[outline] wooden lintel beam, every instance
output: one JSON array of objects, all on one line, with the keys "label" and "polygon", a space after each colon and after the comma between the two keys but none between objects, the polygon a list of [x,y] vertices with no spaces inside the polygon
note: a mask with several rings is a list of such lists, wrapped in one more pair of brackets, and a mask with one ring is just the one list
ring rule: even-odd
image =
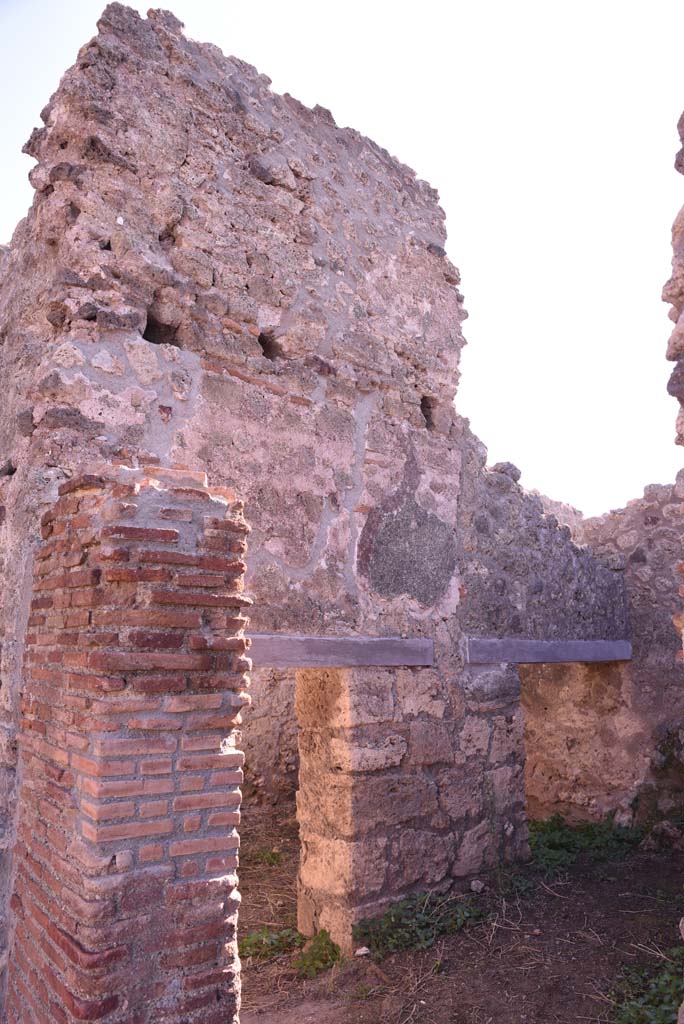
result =
[{"label": "wooden lintel beam", "polygon": [[433,662],[433,640],[420,638],[380,637],[341,637],[282,634],[251,634],[252,645],[248,653],[255,667],[290,668],[376,666],[394,667],[431,666]]},{"label": "wooden lintel beam", "polygon": [[524,664],[537,663],[585,663],[626,661],[632,658],[631,642],[624,640],[534,640],[510,638],[468,638],[467,643],[467,662],[471,664],[514,663]]}]

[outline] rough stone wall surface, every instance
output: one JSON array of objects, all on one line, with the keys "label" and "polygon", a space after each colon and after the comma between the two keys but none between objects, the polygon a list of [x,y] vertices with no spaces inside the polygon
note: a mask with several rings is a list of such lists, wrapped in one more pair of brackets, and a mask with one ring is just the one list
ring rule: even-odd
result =
[{"label": "rough stone wall surface", "polygon": [[[535,666],[522,669],[526,730],[526,781],[531,814],[544,817],[557,809],[575,818],[597,817],[614,810],[623,822],[681,815],[684,799],[684,707],[681,696],[683,664],[681,638],[684,626],[680,600],[683,592],[684,480],[681,471],[673,485],[646,487],[643,498],[600,518],[578,521],[576,514],[543,498],[545,508],[569,525],[577,542],[589,544],[607,566],[624,573],[628,598],[633,660],[621,666]],[[675,443],[684,444],[684,207],[676,217],[672,231],[672,274],[663,290],[663,300],[671,304],[670,318],[676,323],[667,346],[667,358],[676,363],[667,390],[680,401]],[[684,153],[681,149],[675,161],[676,169],[684,172]],[[677,127],[684,142],[684,114]]]},{"label": "rough stone wall surface", "polygon": [[[513,686],[507,689],[499,671],[489,673],[489,685],[477,694],[472,684],[461,700],[461,732],[457,738],[438,673],[426,673],[332,669],[298,671],[296,698],[297,716],[300,726],[300,768],[297,810],[303,837],[299,885],[299,927],[306,933],[317,927],[329,928],[350,949],[350,929],[361,908],[366,916],[373,916],[402,892],[439,886],[446,878],[466,876],[505,857],[513,861],[527,854],[520,756],[522,732],[515,673],[507,673]],[[483,781],[482,764],[488,764]]]},{"label": "rough stone wall surface", "polygon": [[[680,815],[684,798],[684,706],[681,696],[683,664],[681,636],[684,626],[681,610],[684,521],[684,476],[681,472],[673,485],[647,487],[642,498],[604,516],[584,521],[575,510],[541,497],[546,510],[568,526],[578,544],[589,546],[610,570],[624,574],[633,647],[633,661],[617,666],[529,666],[521,669],[526,733],[526,782],[530,813],[541,818],[557,810],[578,818],[597,817],[614,810],[622,822]],[[667,358],[677,362],[667,389],[681,401],[677,424],[677,443],[684,443],[684,209],[677,215],[672,232],[672,274],[663,291],[663,299],[671,304],[675,327],[668,343]],[[684,149],[677,155],[676,168],[684,171]],[[684,141],[684,114],[679,123],[680,136]]]},{"label": "rough stone wall surface", "polygon": [[[602,549],[598,560],[584,531],[586,522],[578,511],[524,490],[517,483],[519,472],[510,463],[483,469],[479,463],[480,448],[475,446],[470,456],[476,464],[466,466],[455,486],[459,487],[459,531],[455,541],[460,603],[450,627],[467,635],[505,636],[547,639],[612,639],[628,635],[627,597],[623,583],[623,559],[611,560]],[[254,706],[247,712],[244,745],[248,756],[253,756],[258,791],[276,799],[292,791],[293,770],[297,764],[293,677],[279,672],[275,686],[272,672],[256,685]],[[469,677],[495,679],[490,670],[464,669],[459,684],[467,687]],[[504,688],[514,705],[520,694],[506,671]],[[265,733],[272,737],[264,743]],[[256,727],[251,736],[252,721]]]},{"label": "rough stone wall surface", "polygon": [[[302,783],[303,858],[315,875],[316,850],[336,850],[337,863],[357,865],[381,849],[386,864],[340,913],[345,920],[393,895],[446,881],[526,851],[518,677],[506,667],[465,671],[462,659],[465,633],[582,637],[622,636],[625,629],[622,580],[578,547],[518,486],[512,466],[485,469],[485,450],[454,410],[464,313],[457,271],[444,256],[444,217],[433,190],[378,146],[349,129],[338,129],[328,112],[270,92],[267,79],[242,62],[184,38],[174,16],[152,11],[147,19],[113,3],[51,100],[29,142],[36,199],[5,257],[0,298],[1,367],[9,398],[0,412],[0,460],[17,471],[0,480],[8,551],[20,551],[2,585],[5,612],[2,678],[8,824],[12,819],[12,746],[35,525],[61,482],[87,463],[157,461],[198,466],[245,498],[253,530],[249,573],[255,631],[430,636],[436,644],[434,669],[338,672],[342,707],[302,729],[302,752],[312,773],[340,774],[339,802],[324,815],[309,815]],[[373,791],[408,770],[422,801],[372,803]],[[305,873],[301,883],[313,925],[337,897]],[[353,837],[343,831],[349,792],[359,810]],[[363,816],[373,806],[374,834]],[[367,717],[352,711],[367,702]]]},{"label": "rough stone wall surface", "polygon": [[242,754],[230,742],[248,686],[244,608],[249,603],[242,590],[246,526],[239,506],[229,506],[225,495],[205,488],[202,475],[151,468],[145,472],[121,471],[112,479],[86,475],[61,486],[59,501],[42,519],[43,543],[36,556],[20,720],[19,811],[12,892],[13,919],[5,1016],[9,1023],[90,1021],[225,1024],[237,1020],[239,1005],[236,878]]},{"label": "rough stone wall surface", "polygon": [[[684,445],[684,244],[684,208],[682,208],[675,221],[672,231],[672,244],[673,252],[671,277],[666,284],[663,291],[663,300],[671,304],[670,318],[675,322],[675,328],[668,343],[667,358],[677,362],[668,385],[668,392],[677,397],[680,403],[680,410],[677,418],[675,443]],[[675,160],[675,167],[680,173],[684,173],[684,146],[678,153]],[[674,620],[677,628],[684,641],[684,615],[680,610]],[[681,115],[678,125],[680,139],[684,144],[684,114]],[[684,1024],[684,1002],[678,1012],[678,1024]],[[680,921],[680,934],[684,940],[684,925]]]},{"label": "rough stone wall surface", "polygon": [[[676,363],[668,384],[668,392],[679,401],[680,407],[676,424],[675,444],[684,444],[684,206],[675,219],[672,229],[672,274],[663,289],[662,299],[671,305],[670,318],[675,324],[668,343],[666,355],[667,359]],[[684,147],[678,153],[675,160],[675,167],[680,173],[684,173]],[[678,123],[679,139],[684,145],[684,113]]]},{"label": "rough stone wall surface", "polygon": [[519,471],[507,463],[464,479],[463,494],[464,517],[472,527],[462,532],[463,558],[462,584],[467,595],[461,612],[460,625],[469,635],[516,636],[538,639],[617,639],[627,636],[628,623],[626,597],[621,576],[597,560],[591,548],[573,543],[570,526],[560,525],[555,515],[547,514],[540,497],[524,491],[517,483]]},{"label": "rough stone wall surface", "polygon": [[521,669],[526,728],[526,776],[531,815],[544,817],[558,810],[573,817],[598,817],[615,810],[623,822],[678,814],[684,805],[684,704],[682,700],[684,669],[681,652],[681,592],[683,580],[681,555],[684,536],[684,471],[672,485],[646,487],[643,498],[629,502],[625,508],[583,522],[578,528],[585,543],[615,572],[624,575],[629,604],[630,634],[633,647],[633,661],[611,666],[528,666]]},{"label": "rough stone wall surface", "polygon": [[530,494],[539,498],[546,514],[554,517],[557,522],[569,529],[573,540],[580,545],[583,543],[583,532],[584,516],[582,512],[566,502],[556,501],[533,489]]},{"label": "rough stone wall surface", "polygon": [[240,745],[246,754],[244,797],[245,804],[260,803],[278,803],[284,800],[293,800],[298,782],[299,760],[297,719],[295,709],[295,672],[291,670],[257,669],[252,670],[250,686],[252,701],[244,716],[245,721],[240,731]]}]

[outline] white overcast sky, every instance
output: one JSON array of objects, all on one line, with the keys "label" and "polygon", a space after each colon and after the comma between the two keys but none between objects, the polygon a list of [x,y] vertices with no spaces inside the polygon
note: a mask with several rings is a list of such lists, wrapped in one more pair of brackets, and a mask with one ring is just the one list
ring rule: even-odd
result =
[{"label": "white overcast sky", "polygon": [[[670,368],[663,357],[671,325],[659,295],[670,268],[670,226],[684,199],[684,179],[673,170],[677,120],[684,107],[684,3],[667,0],[440,0],[345,0],[339,4],[311,0],[174,0],[173,9],[193,38],[214,43],[271,76],[274,89],[330,108],[339,125],[351,125],[376,140],[438,188],[447,217],[449,255],[461,271],[469,317],[457,405],[489,448],[490,462],[507,459],[523,469],[522,483],[592,514],[622,505],[650,482],[669,482],[684,464],[684,450],[673,445],[676,404],[664,391]],[[0,0],[0,84],[3,114],[0,158],[0,241],[6,242],[32,199],[26,176],[32,162],[19,151],[81,44],[93,35],[103,0]],[[132,3],[142,14],[148,5]]]}]

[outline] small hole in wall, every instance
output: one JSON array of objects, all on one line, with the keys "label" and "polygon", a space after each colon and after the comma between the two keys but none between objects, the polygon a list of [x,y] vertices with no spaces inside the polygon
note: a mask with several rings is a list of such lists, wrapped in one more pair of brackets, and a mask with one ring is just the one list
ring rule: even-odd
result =
[{"label": "small hole in wall", "polygon": [[143,338],[153,344],[166,344],[180,347],[177,337],[177,327],[162,323],[156,319],[150,314],[148,314],[147,323],[143,334]]},{"label": "small hole in wall", "polygon": [[175,243],[175,236],[172,230],[167,228],[160,233],[158,237],[162,248],[166,251],[173,247]]},{"label": "small hole in wall", "polygon": [[0,466],[0,477],[9,477],[13,476],[16,472],[16,466],[12,460],[7,460],[2,464]]},{"label": "small hole in wall", "polygon": [[104,251],[112,251],[112,248],[110,240],[101,240],[99,243],[99,248]]},{"label": "small hole in wall", "polygon": [[436,399],[429,396],[422,396],[420,404],[421,412],[425,421],[425,424],[428,430],[434,429],[434,415],[438,404]]},{"label": "small hole in wall", "polygon": [[262,350],[263,356],[270,361],[274,361],[283,355],[282,349],[271,332],[261,332],[258,337],[258,342]]}]

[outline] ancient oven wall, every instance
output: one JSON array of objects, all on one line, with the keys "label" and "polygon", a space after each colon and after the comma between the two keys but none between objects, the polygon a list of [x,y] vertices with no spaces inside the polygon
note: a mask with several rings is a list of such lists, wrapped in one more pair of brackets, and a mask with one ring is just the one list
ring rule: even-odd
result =
[{"label": "ancient oven wall", "polygon": [[[435,885],[526,852],[518,679],[509,666],[465,670],[464,638],[468,633],[601,638],[625,635],[621,578],[597,562],[520,490],[510,465],[485,471],[485,450],[453,408],[464,311],[457,272],[444,255],[444,218],[433,189],[371,141],[335,125],[330,113],[269,92],[269,80],[242,62],[185,39],[173,16],[153,11],[147,20],[114,3],[43,113],[45,126],[32,134],[34,205],[12,240],[0,292],[3,378],[10,396],[0,418],[0,445],[17,470],[1,484],[12,541],[23,553],[4,582],[5,629],[15,639],[1,678],[8,751],[16,725],[22,648],[39,516],[54,503],[58,485],[85,465],[191,464],[244,497],[253,530],[248,586],[254,597],[254,631],[432,637],[436,646],[433,669],[355,669],[298,673],[295,698],[301,724],[299,815],[303,839],[300,920],[307,930],[326,925],[347,942],[351,921],[409,890]],[[12,844],[12,764],[7,765],[7,834]]]},{"label": "ancient oven wall", "polygon": [[680,815],[684,804],[684,702],[682,695],[684,664],[681,654],[681,590],[683,582],[681,555],[684,532],[684,473],[671,485],[646,487],[643,498],[630,502],[626,508],[572,524],[576,537],[583,540],[614,571],[625,576],[633,654],[631,663],[589,666],[527,666],[521,669],[526,729],[526,783],[531,816],[544,817],[559,811],[572,818],[597,818],[614,811],[623,823]]}]

